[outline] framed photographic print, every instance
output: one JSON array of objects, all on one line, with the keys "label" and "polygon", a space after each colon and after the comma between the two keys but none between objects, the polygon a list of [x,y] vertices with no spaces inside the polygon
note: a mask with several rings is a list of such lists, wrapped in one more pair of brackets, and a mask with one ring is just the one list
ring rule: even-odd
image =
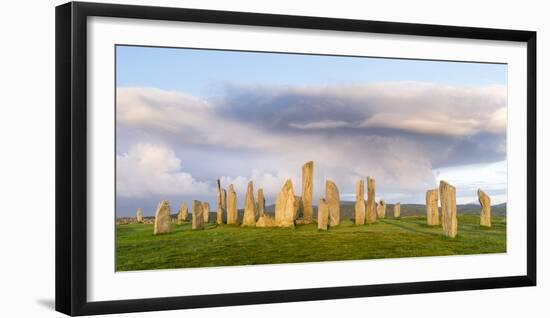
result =
[{"label": "framed photographic print", "polygon": [[56,7],[56,310],[71,315],[83,315],[405,294],[536,285],[536,32],[525,31],[189,9],[72,2]]}]

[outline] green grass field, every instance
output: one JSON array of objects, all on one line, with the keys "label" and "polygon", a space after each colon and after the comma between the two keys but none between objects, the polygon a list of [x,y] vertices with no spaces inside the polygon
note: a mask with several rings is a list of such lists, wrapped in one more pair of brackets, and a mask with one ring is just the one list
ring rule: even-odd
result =
[{"label": "green grass field", "polygon": [[282,228],[242,228],[238,226],[209,224],[201,231],[193,231],[190,224],[172,225],[172,232],[165,235],[153,236],[153,225],[147,224],[116,225],[116,271],[220,266],[307,262],[428,256],[491,253],[506,253],[506,226],[504,217],[493,217],[491,229],[479,227],[479,217],[472,215],[459,215],[458,235],[454,240],[443,236],[441,227],[430,227],[425,224],[425,217],[404,217],[400,219],[389,218],[378,220],[376,224],[359,226],[355,226],[351,220],[343,220],[339,226],[333,227],[328,231],[318,231],[315,224],[298,226],[294,229]]}]

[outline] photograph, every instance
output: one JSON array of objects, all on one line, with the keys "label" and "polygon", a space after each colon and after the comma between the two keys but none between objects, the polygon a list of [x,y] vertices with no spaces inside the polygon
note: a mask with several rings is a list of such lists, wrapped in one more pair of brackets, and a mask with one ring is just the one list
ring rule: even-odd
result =
[{"label": "photograph", "polygon": [[115,249],[116,271],[125,271],[337,261],[497,253],[506,253],[507,159],[507,65],[503,63],[406,59],[386,57],[324,55],[287,52],[265,52],[117,45],[115,49],[116,131],[116,222]]}]

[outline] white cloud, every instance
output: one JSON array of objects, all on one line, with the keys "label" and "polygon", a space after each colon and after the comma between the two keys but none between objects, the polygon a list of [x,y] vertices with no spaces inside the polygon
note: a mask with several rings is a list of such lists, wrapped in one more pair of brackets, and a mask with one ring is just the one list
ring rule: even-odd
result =
[{"label": "white cloud", "polygon": [[337,98],[343,102],[330,105],[336,108],[343,106],[343,110],[349,110],[351,106],[357,114],[356,120],[360,120],[359,124],[336,120],[323,120],[311,123],[301,124],[296,128],[329,128],[345,126],[359,128],[369,127],[399,129],[418,133],[437,134],[456,136],[466,136],[485,131],[495,133],[501,133],[505,131],[506,124],[507,88],[499,85],[479,87],[465,87],[416,82],[396,82],[394,83],[379,83],[363,85],[356,85],[297,88],[291,91],[295,94],[313,97],[325,96],[332,99]]},{"label": "white cloud", "polygon": [[407,114],[389,113],[377,113],[363,122],[359,127],[388,128],[399,129],[418,133],[447,135],[456,136],[464,136],[471,135],[480,131],[480,128],[484,126],[483,122],[479,120],[469,119],[457,119],[442,115],[433,114],[429,117],[422,118],[422,113],[417,115],[411,116]]},{"label": "white cloud", "polygon": [[171,132],[176,132],[181,130],[184,125],[199,126],[207,123],[205,115],[209,109],[209,104],[194,97],[182,93],[151,88],[126,88],[117,90],[117,122],[123,124],[154,128]]},{"label": "white cloud", "polygon": [[354,124],[344,121],[326,120],[322,120],[324,121],[311,122],[301,123],[291,122],[290,121],[289,126],[293,128],[304,129],[314,129],[335,128],[346,127],[350,127]]},{"label": "white cloud", "polygon": [[[280,138],[275,138],[266,134],[244,122],[239,122],[226,117],[218,112],[215,105],[182,93],[151,88],[122,88],[117,90],[117,124],[146,131],[151,134],[164,134],[164,136],[175,136],[184,143],[200,145],[215,145],[227,148],[235,147],[244,148],[267,148],[276,147],[284,141]],[[252,135],[260,142],[252,143],[248,142]]]},{"label": "white cloud", "polygon": [[266,199],[269,202],[274,200],[281,189],[285,181],[289,179],[293,181],[294,190],[297,196],[300,192],[298,186],[302,185],[297,183],[299,176],[297,173],[285,172],[280,171],[274,174],[272,173],[260,171],[259,169],[254,169],[249,176],[238,176],[234,177],[230,176],[222,176],[220,179],[222,186],[226,188],[231,184],[233,184],[238,196],[246,193],[248,181],[253,181],[255,196],[256,192],[259,188],[262,188]]},{"label": "white cloud", "polygon": [[208,184],[194,179],[192,175],[181,170],[181,161],[170,148],[163,145],[141,144],[137,144],[132,146],[128,152],[117,156],[117,194],[124,197],[141,197],[171,195],[197,195],[204,194],[209,192]]},{"label": "white cloud", "polygon": [[446,180],[456,187],[457,191],[457,203],[461,204],[477,202],[477,190],[481,189],[488,193],[491,197],[492,204],[499,204],[507,201],[506,189],[507,183],[507,161],[502,161],[494,163],[482,164],[460,166],[437,169],[434,173],[437,177],[437,181]]},{"label": "white cloud", "polygon": [[501,133],[506,131],[507,123],[507,108],[500,108],[496,110],[495,111],[495,112],[490,115],[485,124],[486,130],[495,133]]}]

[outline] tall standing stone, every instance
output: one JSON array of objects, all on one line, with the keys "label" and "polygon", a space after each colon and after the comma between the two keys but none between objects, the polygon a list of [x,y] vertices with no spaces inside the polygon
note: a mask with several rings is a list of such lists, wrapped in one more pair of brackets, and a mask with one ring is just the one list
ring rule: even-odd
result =
[{"label": "tall standing stone", "polygon": [[367,177],[367,190],[366,215],[366,223],[369,224],[376,222],[377,213],[376,209],[375,194],[375,179],[370,177]]},{"label": "tall standing stone", "polygon": [[177,216],[178,222],[178,224],[183,224],[186,220],[187,222],[188,214],[188,208],[186,204],[187,203],[182,203],[179,208]]},{"label": "tall standing stone", "polygon": [[163,200],[159,202],[155,215],[154,228],[154,235],[156,235],[170,232],[171,221],[170,210],[170,206],[168,200]]},{"label": "tall standing stone", "polygon": [[490,198],[485,192],[480,189],[478,189],[478,196],[479,202],[481,206],[480,217],[480,225],[486,227],[491,227],[491,202]]},{"label": "tall standing stone", "polygon": [[283,186],[277,197],[275,204],[275,222],[277,226],[284,227],[294,227],[294,222],[296,214],[296,200],[294,194],[292,182],[289,178]]},{"label": "tall standing stone", "polygon": [[326,190],[325,199],[328,206],[329,211],[329,215],[328,226],[336,226],[340,224],[340,202],[339,191],[335,183],[327,179],[326,184]]},{"label": "tall standing stone", "polygon": [[257,205],[257,212],[259,217],[262,217],[265,213],[265,200],[262,187],[261,188],[257,190],[257,196],[256,198],[257,202],[256,207]]},{"label": "tall standing stone", "polygon": [[394,218],[400,218],[400,203],[395,203],[393,208],[394,214]]},{"label": "tall standing stone", "polygon": [[326,230],[328,229],[329,209],[328,205],[325,199],[321,198],[319,201],[318,208],[318,216],[317,214],[318,228],[320,230]]},{"label": "tall standing stone", "polygon": [[440,225],[439,224],[439,211],[438,206],[439,196],[438,189],[433,189],[431,190],[427,190],[426,195],[426,205],[427,221],[427,225],[432,226]]},{"label": "tall standing stone", "polygon": [[209,222],[209,213],[210,209],[209,204],[208,202],[202,202],[203,208],[203,219],[205,224]]},{"label": "tall standing stone", "polygon": [[192,208],[192,229],[195,230],[200,230],[204,229],[204,226],[203,205],[200,201],[194,200],[193,199]]},{"label": "tall standing stone", "polygon": [[231,184],[228,189],[227,202],[227,224],[236,224],[237,222],[237,199],[236,192],[235,192],[233,184]]},{"label": "tall standing stone", "polygon": [[442,224],[445,235],[449,237],[454,238],[457,234],[457,225],[456,202],[456,188],[445,181],[440,181],[439,189],[441,202]]},{"label": "tall standing stone", "polygon": [[254,197],[253,183],[254,182],[250,181],[248,182],[247,191],[245,197],[244,214],[243,219],[242,226],[255,226],[256,220],[256,205]]},{"label": "tall standing stone", "polygon": [[313,171],[314,167],[313,165],[313,161],[309,161],[302,166],[302,196],[301,194],[302,202],[302,208],[303,221],[306,225],[313,221],[313,205],[312,207],[313,199]]},{"label": "tall standing stone", "polygon": [[226,214],[226,194],[225,190],[221,188],[221,184],[220,179],[217,179],[217,203],[216,220],[217,224],[222,224],[223,222],[223,215]]},{"label": "tall standing stone", "polygon": [[361,225],[365,224],[365,210],[364,189],[364,182],[363,180],[359,180],[356,187],[356,192],[355,213],[355,224],[357,225]]},{"label": "tall standing stone", "polygon": [[143,216],[141,208],[137,208],[136,215],[137,223],[143,223]]},{"label": "tall standing stone", "polygon": [[385,218],[386,212],[386,205],[384,200],[382,199],[381,198],[377,207],[377,218],[381,218],[379,219]]}]

